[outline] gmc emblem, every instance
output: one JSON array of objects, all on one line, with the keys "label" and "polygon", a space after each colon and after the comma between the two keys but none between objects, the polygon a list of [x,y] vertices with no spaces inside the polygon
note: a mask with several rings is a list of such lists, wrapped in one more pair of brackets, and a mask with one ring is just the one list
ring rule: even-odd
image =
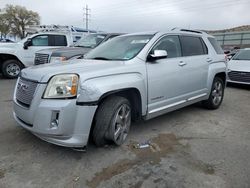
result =
[{"label": "gmc emblem", "polygon": [[27,91],[29,87],[29,86],[21,82],[19,82],[17,86],[17,89],[23,92]]}]

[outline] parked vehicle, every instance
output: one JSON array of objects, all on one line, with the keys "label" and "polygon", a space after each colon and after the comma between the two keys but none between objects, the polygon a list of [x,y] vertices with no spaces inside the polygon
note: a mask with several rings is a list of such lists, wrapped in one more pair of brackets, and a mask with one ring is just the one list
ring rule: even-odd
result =
[{"label": "parked vehicle", "polygon": [[51,32],[55,31],[60,32],[67,32],[71,34],[72,35],[73,43],[77,42],[81,37],[91,33],[98,33],[94,30],[89,30],[77,27],[72,26],[54,25],[30,25],[25,28],[27,35],[44,32]]},{"label": "parked vehicle", "polygon": [[111,142],[117,145],[123,144],[129,132],[131,121],[142,118],[146,120],[200,101],[209,109],[217,109],[222,103],[226,78],[226,66],[224,52],[217,43],[214,37],[199,31],[176,29],[167,33],[157,32],[138,33],[119,36],[99,46],[88,53],[84,59],[77,59],[65,64],[56,63],[23,69],[17,82],[14,94],[14,118],[21,126],[47,142],[69,147],[85,147],[90,137],[94,142],[99,147]]},{"label": "parked vehicle", "polygon": [[85,36],[80,39],[77,43],[70,47],[57,48],[51,49],[46,49],[38,51],[35,55],[35,59],[34,64],[37,65],[48,63],[60,62],[72,59],[81,58],[82,58],[84,54],[85,54],[102,43],[107,41],[116,36],[121,35],[120,33],[99,33],[95,34],[90,34]]},{"label": "parked vehicle", "polygon": [[238,47],[230,47],[232,48],[228,48],[224,49],[224,53],[228,56],[227,57],[229,60],[233,58],[234,55],[238,52],[240,48]]},{"label": "parked vehicle", "polygon": [[[45,28],[39,28],[41,32],[31,35],[17,43],[0,43],[0,72],[7,78],[17,78],[22,68],[27,67],[34,65],[35,52],[43,49],[50,48],[56,48],[64,46],[69,46],[73,45],[73,36],[71,31],[64,30],[60,29],[62,28],[56,29],[55,28],[51,31]],[[32,30],[33,32],[33,27]],[[81,37],[81,32],[80,35]]]},{"label": "parked vehicle", "polygon": [[0,39],[0,43],[12,43],[15,42],[9,39]]},{"label": "parked vehicle", "polygon": [[228,63],[228,74],[227,81],[229,82],[243,84],[250,84],[250,48],[245,48],[247,49],[242,49],[236,54],[233,57]]}]

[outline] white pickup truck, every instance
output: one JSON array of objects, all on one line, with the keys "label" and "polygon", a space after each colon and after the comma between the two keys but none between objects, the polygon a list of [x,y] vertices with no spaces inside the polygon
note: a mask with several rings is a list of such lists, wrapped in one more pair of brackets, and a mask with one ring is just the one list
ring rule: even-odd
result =
[{"label": "white pickup truck", "polygon": [[7,78],[16,78],[19,74],[22,68],[32,66],[34,63],[35,53],[40,50],[48,48],[59,48],[65,46],[71,46],[73,43],[73,39],[71,34],[66,32],[62,33],[63,32],[45,32],[41,33],[38,33],[30,36],[16,43],[0,43],[0,73],[2,72],[3,76]]}]

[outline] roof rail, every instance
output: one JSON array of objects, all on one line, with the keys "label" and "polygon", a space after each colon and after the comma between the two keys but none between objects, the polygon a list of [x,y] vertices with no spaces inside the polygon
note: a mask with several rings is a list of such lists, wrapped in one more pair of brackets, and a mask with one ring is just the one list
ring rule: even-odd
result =
[{"label": "roof rail", "polygon": [[92,33],[95,31],[90,30],[86,30],[72,26],[53,25],[30,25],[25,28],[27,32],[27,33],[31,33],[46,32],[80,32],[84,33],[88,32]]},{"label": "roof rail", "polygon": [[28,33],[46,32],[54,31],[54,32],[56,31],[63,32],[61,31],[66,32],[66,31],[69,32],[70,30],[69,26],[65,26],[53,25],[30,25],[25,28]]},{"label": "roof rail", "polygon": [[171,29],[171,31],[177,30],[185,32],[189,32],[201,34],[206,33],[206,32],[198,30],[184,29],[179,28],[175,27],[176,28]]}]

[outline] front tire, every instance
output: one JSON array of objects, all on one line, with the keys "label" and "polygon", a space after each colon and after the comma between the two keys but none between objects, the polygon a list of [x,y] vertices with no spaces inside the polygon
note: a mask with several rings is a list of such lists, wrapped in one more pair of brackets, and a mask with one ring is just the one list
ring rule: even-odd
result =
[{"label": "front tire", "polygon": [[100,147],[105,145],[106,144],[111,141],[116,145],[120,146],[124,143],[127,137],[130,128],[131,122],[131,107],[130,103],[126,98],[117,96],[113,96],[115,97],[108,98],[99,106],[95,119],[95,123],[92,136],[93,136],[93,140],[96,145],[96,146]]},{"label": "front tire", "polygon": [[2,72],[4,77],[12,79],[17,78],[21,71],[22,67],[23,68],[22,64],[17,60],[13,59],[11,60],[7,60],[3,63],[2,68]]},{"label": "front tire", "polygon": [[220,78],[219,77],[215,77],[213,82],[209,98],[205,101],[203,101],[203,106],[207,108],[208,109],[218,109],[222,102],[224,97],[224,91],[225,85],[224,81]]}]

